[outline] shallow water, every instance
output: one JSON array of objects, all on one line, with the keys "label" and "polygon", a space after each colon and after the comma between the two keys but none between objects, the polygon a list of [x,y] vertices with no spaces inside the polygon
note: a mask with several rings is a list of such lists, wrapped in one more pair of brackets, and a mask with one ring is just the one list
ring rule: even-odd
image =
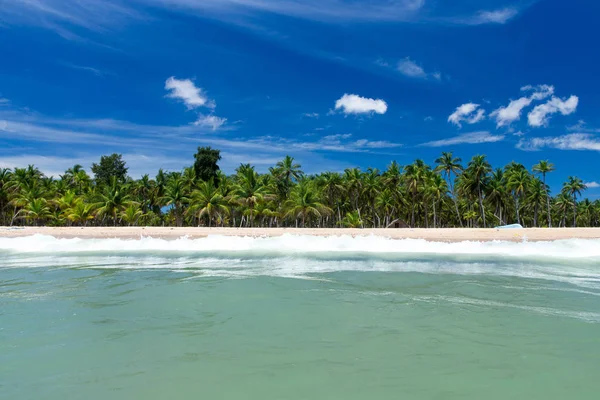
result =
[{"label": "shallow water", "polygon": [[289,237],[265,239],[211,237],[206,239],[176,241],[62,240],[42,236],[19,239],[0,239],[0,399],[163,399],[167,398],[264,399],[497,399],[516,398],[549,399],[597,399],[600,388],[600,241],[573,240],[553,243],[477,243],[433,244],[421,241],[390,241],[379,238],[327,238]]}]

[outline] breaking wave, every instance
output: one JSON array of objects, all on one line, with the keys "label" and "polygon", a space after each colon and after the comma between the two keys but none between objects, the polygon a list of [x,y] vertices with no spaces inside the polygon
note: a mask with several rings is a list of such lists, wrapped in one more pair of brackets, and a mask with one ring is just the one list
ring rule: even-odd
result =
[{"label": "breaking wave", "polygon": [[308,277],[345,271],[362,272],[412,272],[436,274],[478,275],[482,274],[557,281],[588,288],[600,288],[600,240],[571,239],[548,242],[479,242],[469,241],[452,243],[432,242],[415,239],[396,240],[375,236],[332,236],[326,237],[295,235],[265,238],[228,236],[213,236],[197,239],[181,238],[174,241],[147,237],[136,240],[110,239],[63,239],[42,235],[14,238],[0,238],[0,268],[49,267],[139,269],[163,269],[173,271],[194,271],[203,276],[245,277],[250,276]]}]

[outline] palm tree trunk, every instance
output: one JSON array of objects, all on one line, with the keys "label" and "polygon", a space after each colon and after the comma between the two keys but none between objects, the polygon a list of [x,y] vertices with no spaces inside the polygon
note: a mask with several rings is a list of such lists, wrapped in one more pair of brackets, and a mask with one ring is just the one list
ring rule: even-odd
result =
[{"label": "palm tree trunk", "polygon": [[414,193],[413,194],[412,208],[411,219],[411,228],[414,228],[415,226],[415,205],[416,201]]},{"label": "palm tree trunk", "polygon": [[18,213],[17,212],[17,206],[15,206],[14,209],[13,216],[10,223],[10,227],[11,225],[12,227],[15,220]]},{"label": "palm tree trunk", "polygon": [[576,196],[574,196],[573,213],[573,227],[576,227],[577,208],[576,197]]},{"label": "palm tree trunk", "polygon": [[548,214],[547,219],[548,217],[548,227],[551,228],[552,226],[551,214],[550,205],[550,199],[548,191],[546,185],[546,176],[544,172],[543,177],[544,187],[546,196],[547,204],[547,208]]},{"label": "palm tree trunk", "polygon": [[457,198],[456,200],[456,195],[453,184],[452,183],[450,177],[448,179],[450,186],[452,194],[454,205],[458,220],[462,229],[463,226],[463,222],[459,212]]},{"label": "palm tree trunk", "polygon": [[486,226],[485,213],[483,205],[481,187],[480,188],[480,183],[478,180],[478,190],[479,200],[480,210],[483,222],[484,228],[488,227]]},{"label": "palm tree trunk", "polygon": [[361,228],[365,229],[364,228],[364,223],[362,219],[361,212],[360,214],[360,210],[357,206],[357,211],[359,218],[361,222]]},{"label": "palm tree trunk", "polygon": [[436,204],[435,199],[432,203],[433,207],[433,227],[435,230],[436,226],[436,222],[437,218],[436,211]]},{"label": "palm tree trunk", "polygon": [[515,198],[516,215],[517,219],[517,223],[519,224],[521,223],[520,221],[519,204],[519,199],[518,195],[515,195],[514,200]]}]

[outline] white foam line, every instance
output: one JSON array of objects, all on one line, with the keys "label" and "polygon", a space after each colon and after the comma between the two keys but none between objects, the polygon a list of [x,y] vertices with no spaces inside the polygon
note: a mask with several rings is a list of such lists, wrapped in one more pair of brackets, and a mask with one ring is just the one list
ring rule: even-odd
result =
[{"label": "white foam line", "polygon": [[572,239],[547,242],[477,242],[469,241],[452,243],[434,242],[418,239],[405,239],[399,240],[373,236],[354,237],[348,236],[332,236],[326,237],[293,235],[287,234],[282,236],[265,238],[226,236],[213,236],[197,239],[182,238],[175,240],[144,238],[137,240],[107,239],[60,239],[50,236],[41,235],[13,238],[0,238],[0,250],[22,253],[90,253],[102,252],[107,253],[129,252],[176,253],[224,253],[228,254],[243,253],[282,255],[291,255],[316,253],[329,254],[333,253],[398,254],[467,255],[494,255],[506,257],[520,257],[531,256],[570,259],[600,258],[600,239]]}]

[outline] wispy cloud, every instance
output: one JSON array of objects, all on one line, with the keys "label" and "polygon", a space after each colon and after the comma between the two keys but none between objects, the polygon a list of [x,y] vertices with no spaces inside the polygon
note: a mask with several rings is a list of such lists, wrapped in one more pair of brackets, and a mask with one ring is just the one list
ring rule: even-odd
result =
[{"label": "wispy cloud", "polygon": [[588,182],[584,183],[585,187],[586,185],[588,189],[593,188],[600,188],[600,183],[599,183],[595,181],[590,181],[592,182]]},{"label": "wispy cloud", "polygon": [[212,130],[215,131],[222,127],[226,123],[227,119],[225,118],[218,117],[214,115],[200,115],[198,119],[193,124],[197,126],[208,127]]},{"label": "wispy cloud", "polygon": [[74,31],[82,29],[101,33],[111,29],[122,27],[127,21],[138,20],[144,20],[148,17],[140,12],[140,7],[131,7],[120,1],[114,0],[25,0],[21,1],[5,1],[0,8],[0,20],[9,26],[14,25],[25,25],[41,27],[53,31],[67,40],[88,41]]},{"label": "wispy cloud", "polygon": [[335,152],[358,153],[380,151],[384,149],[392,149],[404,146],[399,143],[378,140],[374,141],[366,139],[355,139],[352,134],[335,134],[324,136],[315,141],[301,141],[278,137],[266,136],[252,140],[250,142],[273,148],[276,148],[299,151],[312,151]]},{"label": "wispy cloud", "polygon": [[99,69],[87,66],[78,65],[69,63],[63,63],[61,64],[65,66],[72,69],[84,71],[91,73],[97,76],[103,76],[107,74],[107,73]]},{"label": "wispy cloud", "polygon": [[367,2],[360,2],[348,0],[305,0],[301,1],[293,0],[206,0],[199,1],[192,0],[165,0],[161,2],[174,6],[221,14],[245,14],[251,11],[261,11],[306,19],[323,21],[405,21],[415,16],[425,3],[425,0],[374,0]]},{"label": "wispy cloud", "polygon": [[407,77],[412,78],[423,79],[432,78],[436,80],[441,80],[441,73],[437,72],[430,73],[426,72],[424,68],[415,61],[408,57],[407,57],[400,61],[397,65],[397,70],[403,75]]},{"label": "wispy cloud", "polygon": [[585,133],[574,133],[552,137],[537,137],[520,140],[516,147],[521,150],[528,151],[538,151],[547,148],[562,150],[575,150],[582,151],[586,150],[593,151],[600,151],[600,138],[594,135]]},{"label": "wispy cloud", "polygon": [[518,10],[514,8],[503,8],[505,9],[491,10],[484,10],[480,11],[473,15],[468,17],[456,18],[453,21],[457,23],[469,25],[496,24],[504,24],[518,15]]},{"label": "wispy cloud", "polygon": [[481,121],[485,118],[485,110],[479,108],[480,106],[479,104],[471,103],[466,103],[456,108],[456,109],[448,118],[448,122],[460,127],[462,126],[462,122],[466,122],[468,124],[474,124]]},{"label": "wispy cloud", "polygon": [[307,118],[319,118],[319,113],[304,113],[303,116]]},{"label": "wispy cloud", "polygon": [[427,142],[420,145],[426,147],[442,147],[451,145],[466,144],[472,144],[493,143],[498,142],[504,140],[505,136],[500,134],[492,134],[486,131],[481,131],[479,132],[474,132],[461,134],[450,138],[439,140]]},{"label": "wispy cloud", "polygon": [[400,73],[406,76],[414,78],[426,78],[427,74],[423,68],[415,62],[408,57],[399,62],[397,68]]},{"label": "wispy cloud", "polygon": [[371,114],[369,113],[385,114],[388,108],[387,104],[384,100],[368,98],[353,94],[345,94],[335,102],[335,110],[339,110],[346,114]]},{"label": "wispy cloud", "polygon": [[569,126],[565,128],[569,131],[573,131],[579,133],[600,133],[600,129],[588,126],[584,120],[579,120],[576,124]]}]

